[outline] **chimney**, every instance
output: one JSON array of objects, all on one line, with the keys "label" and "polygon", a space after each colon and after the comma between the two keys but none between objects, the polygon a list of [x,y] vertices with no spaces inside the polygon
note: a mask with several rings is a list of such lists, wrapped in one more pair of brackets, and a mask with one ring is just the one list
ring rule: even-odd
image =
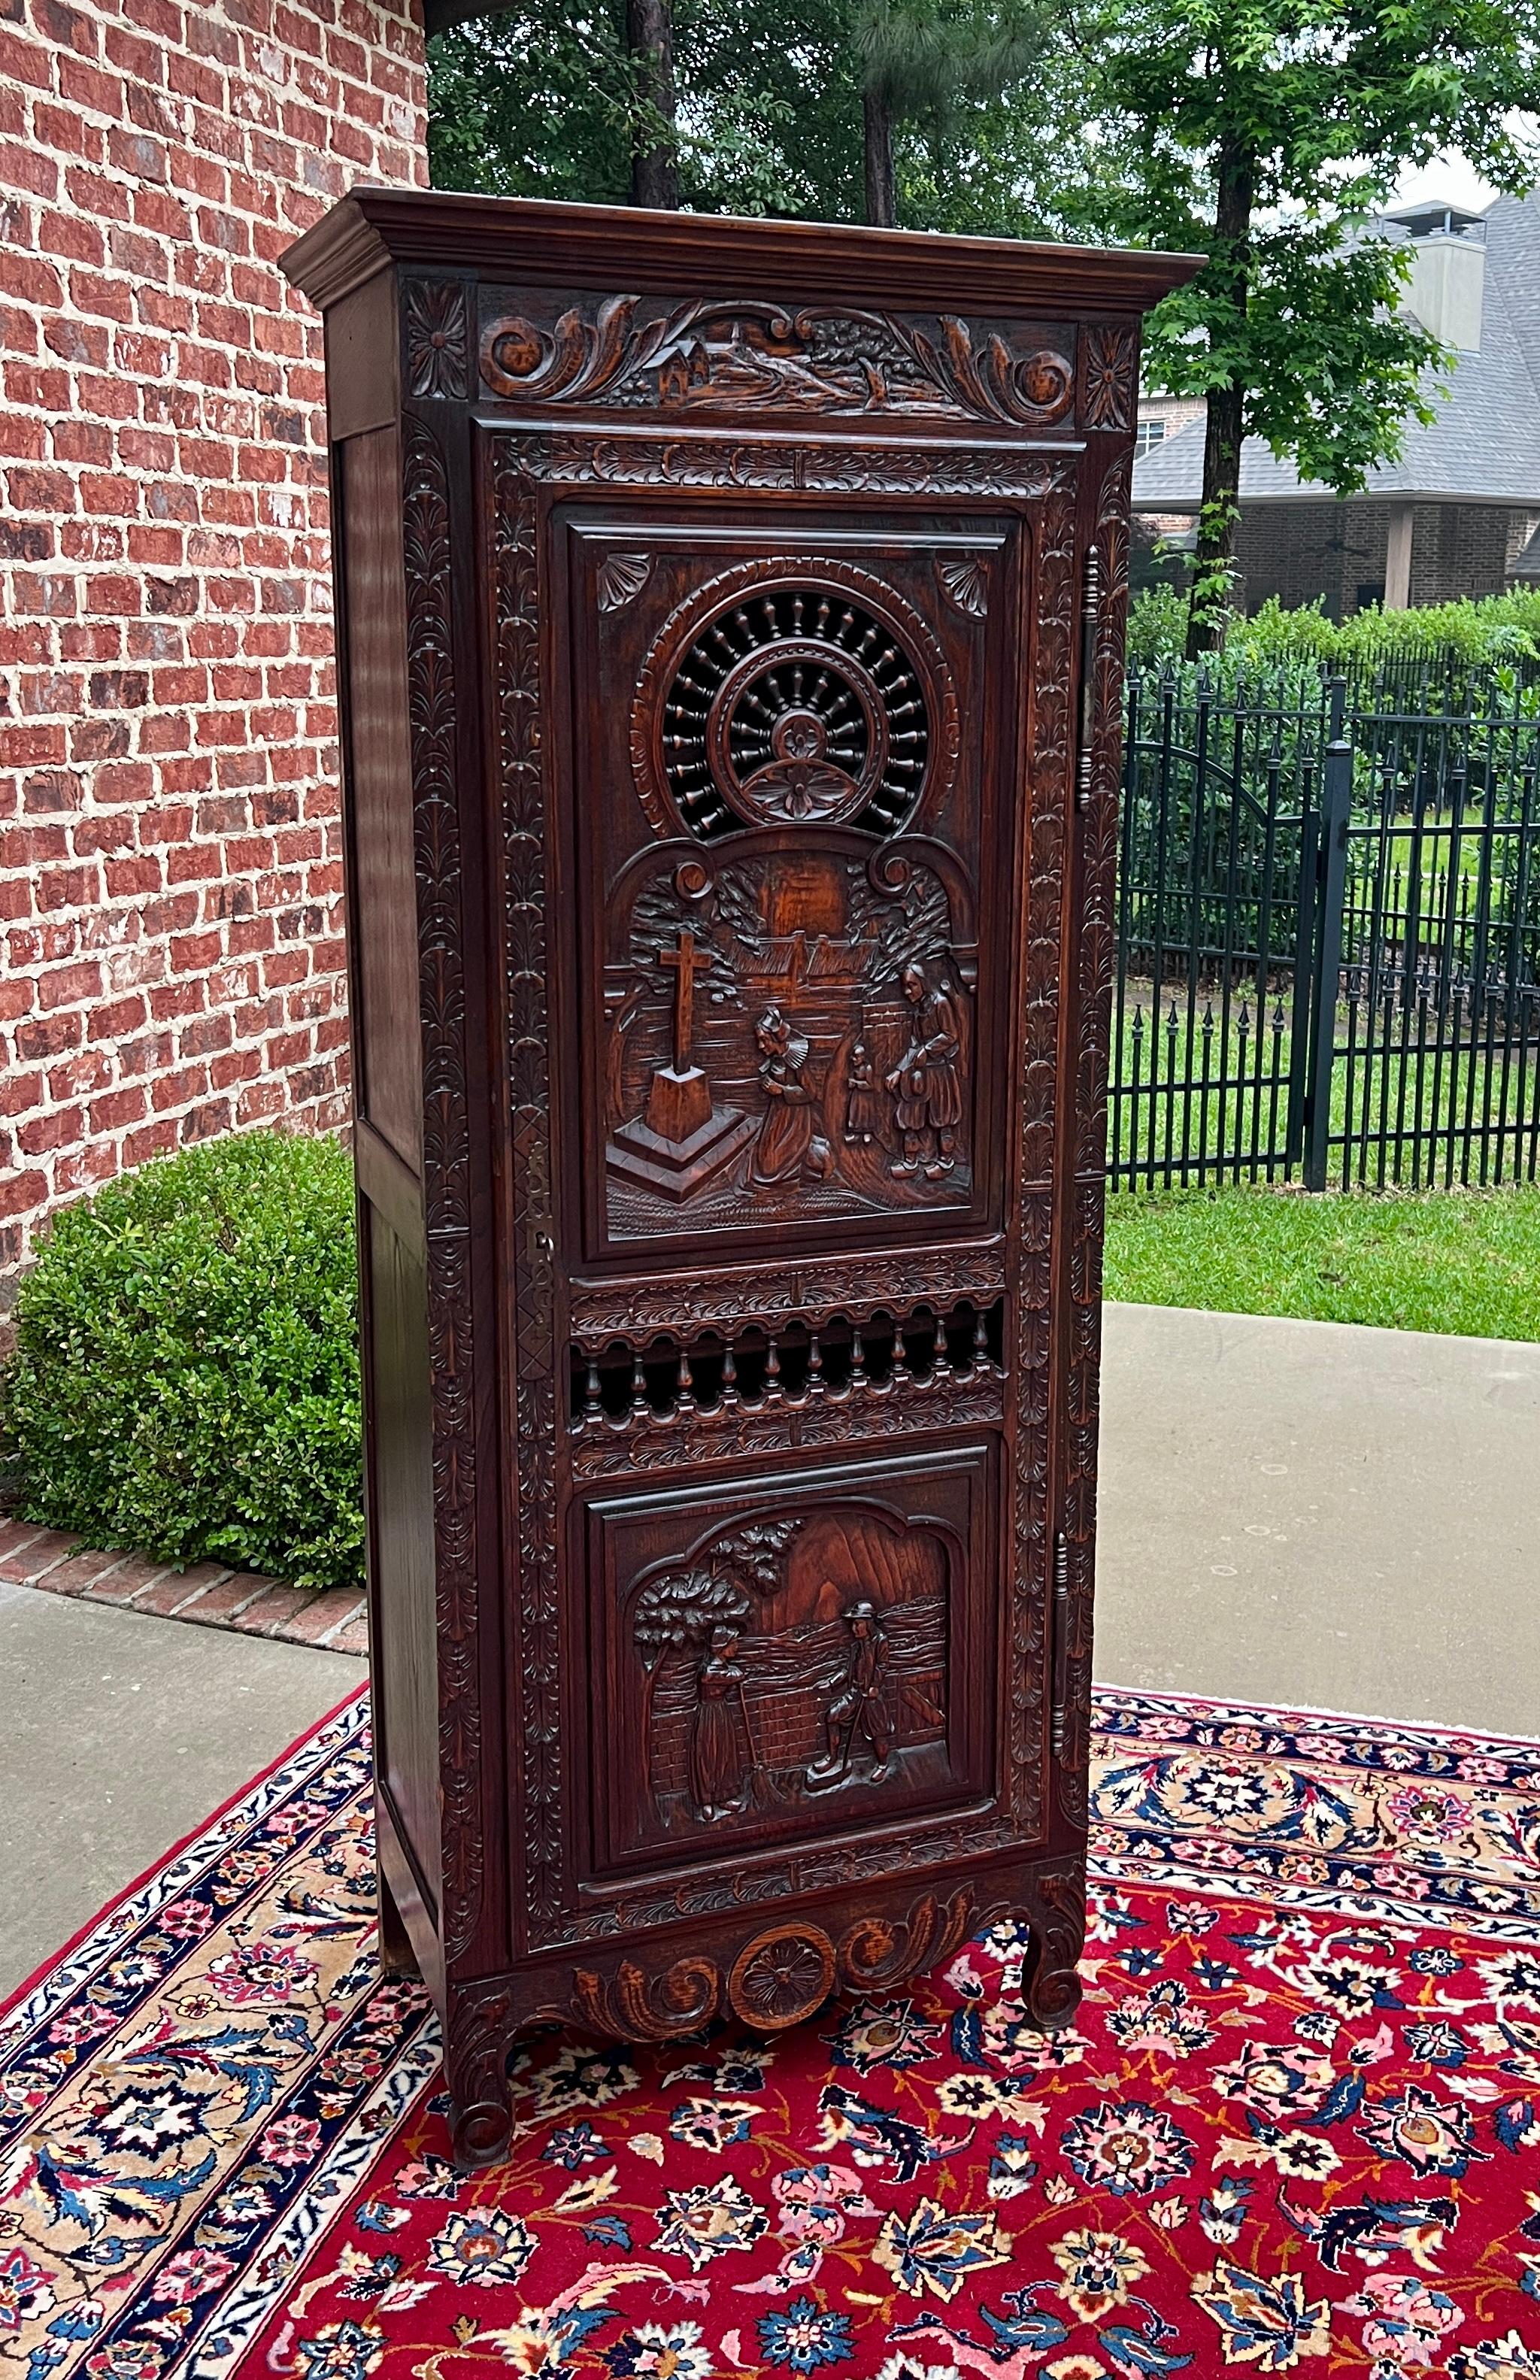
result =
[{"label": "chimney", "polygon": [[1480,216],[1441,202],[1426,201],[1408,206],[1383,219],[1389,233],[1412,243],[1412,264],[1401,307],[1446,346],[1467,354],[1480,351],[1485,275],[1485,223]]}]

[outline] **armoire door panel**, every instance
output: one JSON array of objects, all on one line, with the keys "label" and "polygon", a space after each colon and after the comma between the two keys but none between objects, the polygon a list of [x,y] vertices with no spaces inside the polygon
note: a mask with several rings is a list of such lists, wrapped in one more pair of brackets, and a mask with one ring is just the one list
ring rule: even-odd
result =
[{"label": "armoire door panel", "polygon": [[990,1512],[996,1470],[993,1448],[975,1442],[955,1451],[714,1484],[708,1489],[600,1500],[588,1507],[582,1541],[590,1659],[588,1724],[595,1879],[641,1866],[658,1875],[797,1840],[815,1841],[994,1802],[1000,1600]]},{"label": "armoire door panel", "polygon": [[838,1239],[885,1223],[924,1236],[999,1222],[1008,939],[1000,885],[984,875],[1013,712],[1013,659],[997,653],[1013,599],[1021,524],[1003,519],[903,525],[812,507],[775,531],[641,509],[625,518],[558,509],[571,609],[572,812],[578,849],[580,965],[586,990],[581,1133],[587,1256],[612,1260],[705,1238],[750,1243],[788,1229]]}]

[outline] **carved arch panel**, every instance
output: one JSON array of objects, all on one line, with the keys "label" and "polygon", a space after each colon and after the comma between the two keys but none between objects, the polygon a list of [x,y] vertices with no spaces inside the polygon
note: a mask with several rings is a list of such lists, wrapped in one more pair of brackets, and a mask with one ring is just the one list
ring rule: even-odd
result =
[{"label": "carved arch panel", "polygon": [[723,504],[698,517],[673,506],[559,508],[552,522],[571,602],[572,815],[576,851],[578,964],[588,990],[582,1157],[588,1259],[610,1262],[709,1236],[724,1246],[795,1228],[839,1244],[893,1220],[910,1235],[999,1221],[1002,1209],[1002,1071],[1011,968],[1007,887],[980,860],[1003,830],[1017,669],[1011,621],[1025,551],[1020,520],[928,521],[820,504],[771,538]]},{"label": "carved arch panel", "polygon": [[971,1804],[982,1813],[999,1801],[991,1716],[975,1683],[999,1636],[999,1598],[990,1503],[997,1466],[988,1446],[769,1479],[756,1486],[600,1499],[586,1513],[591,1705],[586,1733],[592,1748],[592,1826],[597,1874],[680,1868],[813,1833],[829,1838]]}]

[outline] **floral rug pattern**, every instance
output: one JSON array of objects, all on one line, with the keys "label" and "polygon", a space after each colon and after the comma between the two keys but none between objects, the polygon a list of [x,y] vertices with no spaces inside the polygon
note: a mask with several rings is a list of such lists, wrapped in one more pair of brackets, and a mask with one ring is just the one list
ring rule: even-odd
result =
[{"label": "floral rug pattern", "polygon": [[374,1967],[366,1702],[349,1704],[119,1905],[0,2016],[0,2357],[27,2380],[467,2380],[500,2373],[723,2380],[737,2373],[838,2380],[1106,2380],[1227,2369],[1540,2380],[1540,1745],[1109,1691],[1099,1696],[1087,1996],[1075,2029],[1048,2041],[1023,2024],[1016,1995],[1024,1943],[997,1927],[900,1999],[843,2003],[771,2044],[725,2027],[652,2053],[547,2034],[521,2058],[512,2159],[495,2173],[458,2176],[451,2166],[433,2017],[416,1986],[380,1983]]}]

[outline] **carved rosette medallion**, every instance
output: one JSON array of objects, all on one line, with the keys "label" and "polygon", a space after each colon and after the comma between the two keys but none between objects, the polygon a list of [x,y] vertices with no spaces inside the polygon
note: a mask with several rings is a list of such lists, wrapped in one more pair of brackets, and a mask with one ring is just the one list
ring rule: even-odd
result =
[{"label": "carved rosette medallion", "polygon": [[1130,426],[1134,413],[1137,370],[1137,332],[1131,324],[1111,323],[1088,326],[1082,338],[1080,419],[1085,429],[1124,430]]},{"label": "carved rosette medallion", "polygon": [[955,770],[961,737],[958,704],[936,638],[913,607],[876,575],[829,559],[754,561],[711,579],[666,622],[644,664],[633,710],[631,749],[637,791],[649,823],[660,835],[684,830],[703,842],[751,827],[850,823],[874,836],[892,836],[943,797]]},{"label": "carved rosette medallion", "polygon": [[464,284],[411,279],[404,284],[403,299],[406,383],[414,398],[466,399],[470,395],[470,330],[467,291]]},{"label": "carved rosette medallion", "polygon": [[728,1978],[727,1996],[734,2014],[759,2032],[775,2032],[790,2027],[814,2013],[833,1988],[836,1955],[829,1937],[817,1927],[790,1925],[767,1930],[749,1943],[738,1957]]}]

